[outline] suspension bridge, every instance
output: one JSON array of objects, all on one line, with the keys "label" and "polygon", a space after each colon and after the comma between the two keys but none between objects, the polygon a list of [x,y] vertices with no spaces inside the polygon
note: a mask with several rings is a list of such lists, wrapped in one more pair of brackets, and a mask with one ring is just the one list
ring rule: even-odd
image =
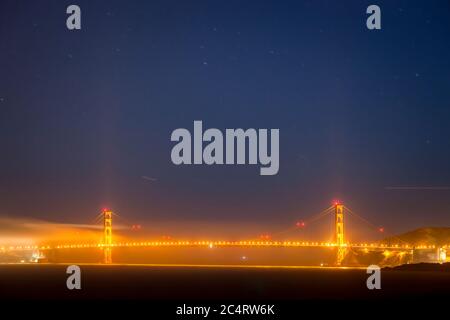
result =
[{"label": "suspension bridge", "polygon": [[[427,245],[413,246],[405,243],[400,239],[395,243],[385,243],[381,242],[371,243],[352,243],[346,241],[344,217],[348,215],[354,216],[374,228],[380,232],[384,232],[384,228],[375,226],[365,219],[355,213],[347,207],[340,203],[336,202],[330,207],[318,214],[304,221],[297,222],[294,228],[303,228],[308,224],[329,215],[334,215],[334,242],[297,241],[279,241],[273,240],[267,235],[262,235],[259,240],[229,241],[223,240],[207,241],[209,240],[197,241],[183,241],[177,240],[151,241],[113,242],[113,216],[118,216],[110,210],[105,209],[96,217],[103,220],[103,241],[100,243],[79,243],[52,245],[16,246],[0,246],[0,252],[27,250],[35,250],[37,257],[45,257],[46,253],[56,250],[67,249],[75,249],[100,248],[103,252],[103,263],[107,264],[111,264],[113,260],[112,255],[113,248],[141,247],[139,248],[152,247],[231,247],[286,247],[309,248],[330,248],[335,250],[335,266],[342,266],[345,258],[350,250],[362,250],[366,253],[371,252],[398,253],[402,254],[407,253],[412,257],[420,250],[434,251],[435,257],[435,261],[441,263],[447,261],[447,252],[450,248],[450,245],[437,247],[432,245]],[[140,224],[132,226],[140,229]],[[290,227],[287,231],[292,230]]]}]

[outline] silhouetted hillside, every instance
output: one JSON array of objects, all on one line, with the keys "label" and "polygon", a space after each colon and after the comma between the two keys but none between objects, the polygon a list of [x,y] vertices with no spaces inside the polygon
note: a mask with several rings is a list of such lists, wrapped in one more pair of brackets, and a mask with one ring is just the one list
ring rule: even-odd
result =
[{"label": "silhouetted hillside", "polygon": [[403,242],[406,244],[414,246],[423,245],[433,245],[440,246],[450,244],[450,228],[446,227],[427,227],[425,228],[421,228],[408,232],[395,236],[387,238],[382,241],[385,243],[396,243]]},{"label": "silhouetted hillside", "polygon": [[416,263],[412,264],[404,264],[399,266],[393,267],[388,267],[382,268],[385,270],[406,271],[429,271],[450,272],[450,263],[445,263],[441,264],[437,263]]}]

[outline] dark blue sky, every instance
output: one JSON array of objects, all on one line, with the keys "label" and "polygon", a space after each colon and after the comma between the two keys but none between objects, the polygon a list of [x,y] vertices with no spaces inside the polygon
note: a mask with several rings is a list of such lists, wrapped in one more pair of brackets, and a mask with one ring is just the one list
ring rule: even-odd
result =
[{"label": "dark blue sky", "polygon": [[[245,221],[269,226],[286,225],[322,210],[338,197],[355,211],[392,232],[398,232],[421,226],[450,226],[450,157],[450,1],[437,1],[301,1],[2,1],[0,7],[0,214],[70,222],[89,222],[103,206],[108,206],[131,220],[150,223],[155,220],[228,222]],[[277,176],[259,176],[259,166],[174,166],[170,159],[170,133],[177,128],[192,128],[194,120],[203,120],[204,127],[227,128],[280,128],[280,170]],[[77,3],[82,9],[82,31],[68,31],[65,25],[67,5]],[[382,31],[369,31],[366,27],[366,7],[377,3],[382,9]],[[399,186],[419,187],[415,190],[391,189]]]}]

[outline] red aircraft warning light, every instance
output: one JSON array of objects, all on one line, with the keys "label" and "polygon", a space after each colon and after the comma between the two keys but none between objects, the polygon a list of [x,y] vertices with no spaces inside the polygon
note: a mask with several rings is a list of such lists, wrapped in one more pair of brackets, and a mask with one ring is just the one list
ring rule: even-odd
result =
[{"label": "red aircraft warning light", "polygon": [[306,226],[306,223],[304,221],[300,221],[296,223],[297,228],[298,227],[301,227],[302,228]]},{"label": "red aircraft warning light", "polygon": [[385,229],[384,231],[384,227],[381,227],[378,229],[380,233],[384,233]]}]

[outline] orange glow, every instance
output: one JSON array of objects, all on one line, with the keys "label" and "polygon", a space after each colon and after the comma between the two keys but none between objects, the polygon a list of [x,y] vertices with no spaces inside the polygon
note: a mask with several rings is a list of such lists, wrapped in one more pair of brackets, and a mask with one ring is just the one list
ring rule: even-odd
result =
[{"label": "orange glow", "polygon": [[334,206],[340,205],[343,203],[339,200],[334,200],[333,203]]}]

